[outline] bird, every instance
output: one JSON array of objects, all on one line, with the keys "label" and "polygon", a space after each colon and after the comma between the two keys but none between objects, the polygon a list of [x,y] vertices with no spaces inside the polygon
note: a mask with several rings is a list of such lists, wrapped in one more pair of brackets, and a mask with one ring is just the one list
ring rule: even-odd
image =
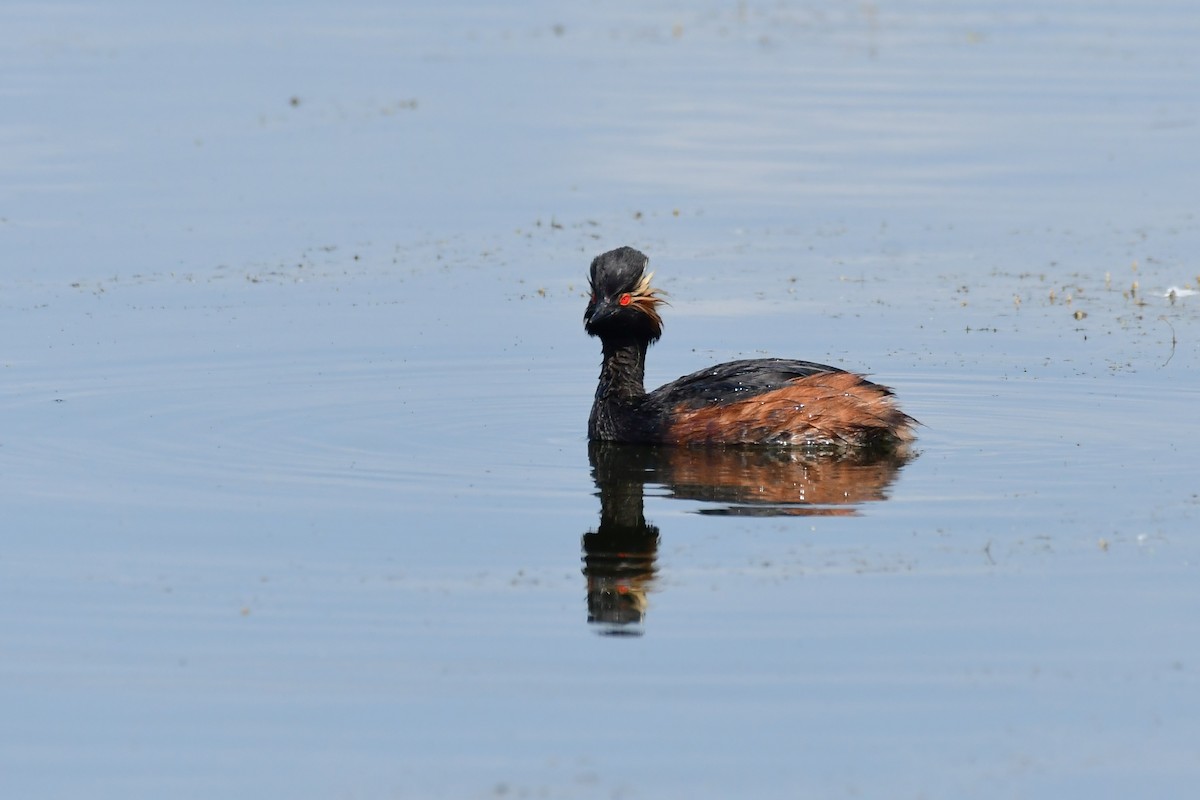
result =
[{"label": "bird", "polygon": [[647,392],[643,384],[648,346],[660,339],[664,327],[659,308],[665,304],[664,293],[653,286],[647,255],[626,245],[597,256],[590,265],[589,282],[590,297],[584,315],[585,331],[602,342],[602,366],[588,425],[588,440],[652,445],[723,446],[759,445],[803,448],[814,453],[854,454],[903,452],[914,439],[917,421],[898,409],[892,390],[853,372],[809,361],[775,358],[737,360],[702,369]]}]

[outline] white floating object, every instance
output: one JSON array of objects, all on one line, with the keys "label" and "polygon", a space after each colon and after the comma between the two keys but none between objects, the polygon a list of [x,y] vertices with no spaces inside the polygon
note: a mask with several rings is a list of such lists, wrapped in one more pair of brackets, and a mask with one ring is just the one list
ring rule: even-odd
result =
[{"label": "white floating object", "polygon": [[1200,294],[1200,291],[1192,289],[1170,286],[1162,296],[1169,297],[1173,295],[1176,297],[1185,297]]}]

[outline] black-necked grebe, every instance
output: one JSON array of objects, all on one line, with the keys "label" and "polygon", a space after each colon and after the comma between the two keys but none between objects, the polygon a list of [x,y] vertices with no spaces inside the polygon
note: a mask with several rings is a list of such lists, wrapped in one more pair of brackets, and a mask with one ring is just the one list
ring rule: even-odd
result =
[{"label": "black-necked grebe", "polygon": [[804,446],[816,450],[840,451],[901,448],[913,439],[916,422],[897,408],[891,390],[851,372],[813,362],[781,359],[737,360],[698,371],[647,393],[643,385],[646,351],[662,334],[662,321],[657,308],[664,302],[646,270],[649,258],[634,248],[622,247],[594,258],[590,270],[591,297],[584,316],[585,331],[603,341],[603,362],[589,424],[590,440],[636,443]]}]

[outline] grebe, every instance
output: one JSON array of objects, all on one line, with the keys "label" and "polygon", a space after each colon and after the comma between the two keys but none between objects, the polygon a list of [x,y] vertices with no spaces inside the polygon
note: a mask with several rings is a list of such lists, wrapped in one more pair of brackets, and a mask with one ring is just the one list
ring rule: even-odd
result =
[{"label": "grebe", "polygon": [[851,372],[813,362],[782,359],[735,360],[695,372],[647,393],[643,385],[646,353],[649,345],[660,338],[663,324],[657,307],[664,303],[660,291],[651,285],[652,273],[645,272],[649,257],[630,247],[622,247],[595,257],[590,268],[590,299],[583,319],[587,334],[602,339],[603,361],[588,427],[589,439],[599,441],[691,445],[766,445],[806,447],[815,451],[843,452],[869,450],[898,451],[914,438],[915,420],[897,409],[892,390]]}]

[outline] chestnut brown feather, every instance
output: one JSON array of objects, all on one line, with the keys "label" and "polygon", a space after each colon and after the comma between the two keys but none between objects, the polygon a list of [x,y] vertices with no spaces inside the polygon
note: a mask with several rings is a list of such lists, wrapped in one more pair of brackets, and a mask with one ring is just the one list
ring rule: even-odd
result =
[{"label": "chestnut brown feather", "polygon": [[898,410],[891,399],[891,391],[849,372],[826,372],[792,380],[783,387],[740,400],[694,408],[681,404],[673,409],[663,439],[674,444],[745,444],[764,443],[838,449],[867,447],[893,440],[897,444],[911,442],[913,420]]}]

